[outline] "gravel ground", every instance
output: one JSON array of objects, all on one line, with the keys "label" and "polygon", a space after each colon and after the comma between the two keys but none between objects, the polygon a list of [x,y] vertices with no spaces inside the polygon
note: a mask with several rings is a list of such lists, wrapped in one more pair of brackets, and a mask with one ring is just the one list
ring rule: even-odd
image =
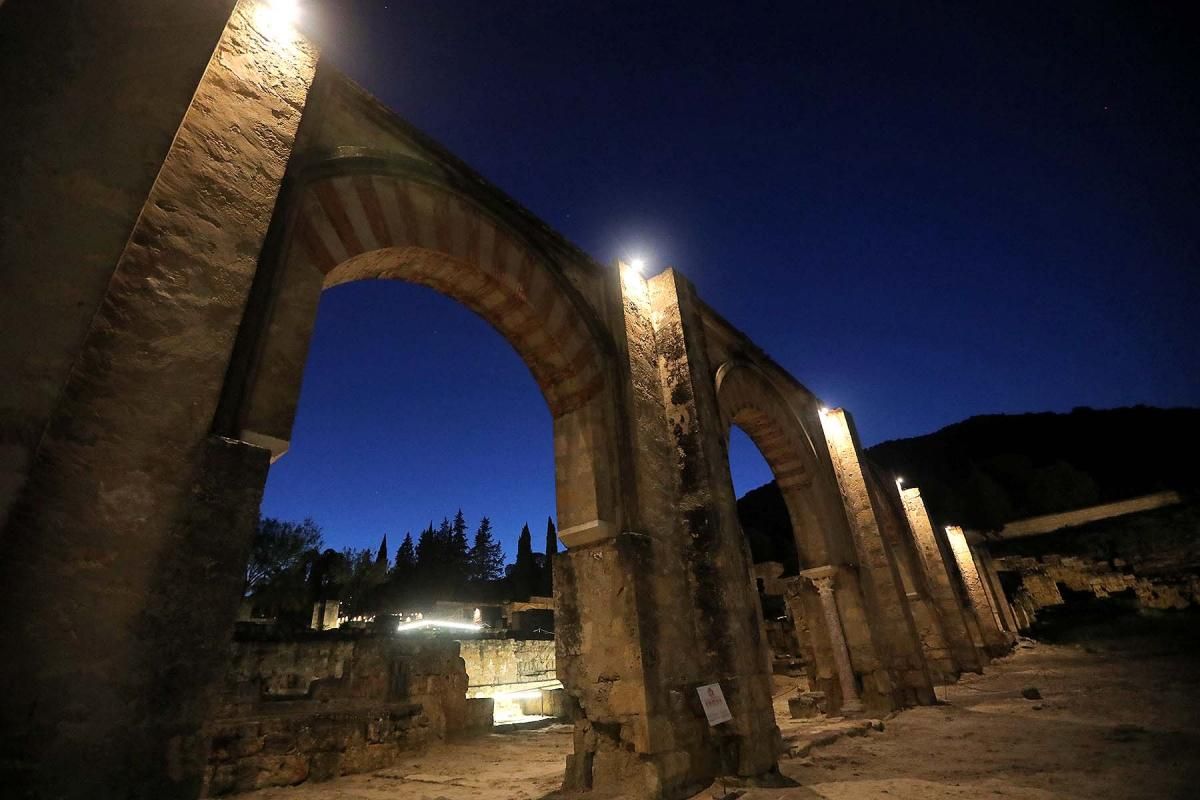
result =
[{"label": "gravel ground", "polygon": [[[808,755],[782,759],[781,772],[799,784],[794,788],[741,790],[742,800],[867,800],[942,800],[975,798],[1115,800],[1200,798],[1200,663],[1194,653],[1170,652],[1170,642],[1125,640],[1115,647],[1023,643],[1013,654],[989,667],[985,676],[970,676],[937,692],[945,704],[908,710],[884,720],[881,733],[860,724],[854,734],[816,748],[792,748]],[[319,784],[261,791],[239,796],[243,800],[510,800],[547,797],[555,793],[571,739],[566,725],[546,729],[483,737],[437,746],[390,769]],[[814,733],[838,727],[825,722],[813,727]],[[720,786],[697,797],[722,796]],[[790,736],[804,736],[789,720]],[[1035,688],[1038,699],[1022,695]]]},{"label": "gravel ground", "polygon": [[[884,732],[840,740],[806,758],[781,761],[781,771],[801,785],[793,790],[750,790],[743,798],[788,798],[931,800],[999,797],[1026,800],[1069,798],[1100,800],[1200,798],[1200,675],[1194,655],[1157,653],[1154,648],[1108,650],[1071,646],[1024,643],[1014,654],[991,666],[983,676],[969,676],[937,691],[944,705],[911,709],[884,721]],[[1034,688],[1041,699],[1027,699],[1021,692]]]}]

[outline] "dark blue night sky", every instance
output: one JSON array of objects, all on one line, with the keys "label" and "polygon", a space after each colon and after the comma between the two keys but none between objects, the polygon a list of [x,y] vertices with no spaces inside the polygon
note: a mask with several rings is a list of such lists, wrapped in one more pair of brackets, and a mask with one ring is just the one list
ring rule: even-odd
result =
[{"label": "dark blue night sky", "polygon": [[[306,5],[303,29],[325,47],[326,57],[411,122],[429,133],[604,264],[642,253],[653,271],[674,265],[697,284],[700,294],[830,404],[852,409],[865,443],[925,433],[974,414],[1146,404],[1169,406],[1200,404],[1197,312],[1200,307],[1200,71],[1189,61],[1196,21],[1168,6],[1137,3],[810,3],[416,2],[329,0]],[[291,451],[272,471],[263,513],[317,519],[332,546],[374,546],[384,532],[392,543],[461,506],[472,524],[489,513],[512,557],[519,525],[528,520],[538,539],[554,503],[549,414],[528,371],[504,340],[470,312],[424,288],[364,282],[324,295]],[[738,493],[770,479],[752,446],[739,437],[732,446]]]}]

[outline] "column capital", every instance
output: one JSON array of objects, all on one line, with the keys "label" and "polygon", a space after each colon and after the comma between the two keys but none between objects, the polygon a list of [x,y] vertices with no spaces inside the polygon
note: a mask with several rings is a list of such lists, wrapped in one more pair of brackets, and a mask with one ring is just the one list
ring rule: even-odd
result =
[{"label": "column capital", "polygon": [[799,571],[799,575],[811,581],[819,579],[827,578],[831,580],[838,574],[839,567],[835,565],[825,565]]},{"label": "column capital", "polygon": [[819,595],[823,597],[830,596],[834,594],[833,576],[824,576],[822,577],[815,577],[809,578]]}]

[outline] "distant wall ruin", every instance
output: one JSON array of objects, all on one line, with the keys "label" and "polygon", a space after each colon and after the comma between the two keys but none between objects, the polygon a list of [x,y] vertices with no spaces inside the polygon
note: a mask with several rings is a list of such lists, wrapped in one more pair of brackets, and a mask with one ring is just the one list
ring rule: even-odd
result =
[{"label": "distant wall ruin", "polygon": [[1064,606],[1070,593],[1086,595],[1098,600],[1121,599],[1130,607],[1145,611],[1179,610],[1200,605],[1200,504],[1182,501],[1176,494],[1171,504],[1163,503],[1164,496],[1156,495],[1056,516],[1076,524],[1045,529],[1047,525],[1014,525],[1015,537],[978,544],[993,562],[1006,596],[1022,628],[1030,628],[1043,608]]},{"label": "distant wall ruin", "polygon": [[488,697],[498,694],[511,693],[538,688],[559,686],[555,663],[555,642],[551,640],[485,639],[470,639],[461,641],[461,652],[469,682],[467,689],[467,697]]},{"label": "distant wall ruin", "polygon": [[269,638],[234,642],[216,714],[205,729],[212,742],[205,779],[207,796],[314,781],[387,767],[403,754],[461,731],[491,727],[490,700],[467,701],[467,677],[456,641],[437,638],[405,638],[374,636],[346,636],[333,631],[293,641],[276,641]]}]

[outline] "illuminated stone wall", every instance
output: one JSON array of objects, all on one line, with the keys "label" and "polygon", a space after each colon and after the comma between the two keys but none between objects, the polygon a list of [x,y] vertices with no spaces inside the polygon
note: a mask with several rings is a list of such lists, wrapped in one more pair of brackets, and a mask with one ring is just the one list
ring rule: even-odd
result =
[{"label": "illuminated stone wall", "polygon": [[[241,4],[220,33],[228,3],[117,3],[77,18],[75,6],[56,17],[57,33],[28,42],[42,55],[66,48],[65,64],[4,64],[6,79],[46,81],[22,83],[6,102],[49,102],[23,121],[54,163],[49,177],[40,172],[5,190],[22,204],[16,237],[6,231],[3,274],[19,281],[0,295],[25,307],[14,316],[4,311],[5,339],[19,325],[21,360],[37,355],[3,384],[24,387],[22,427],[47,420],[3,536],[8,555],[0,562],[0,582],[6,597],[39,598],[7,628],[16,654],[0,663],[0,685],[24,687],[0,699],[0,785],[29,796],[194,798],[206,743],[199,733],[223,651],[215,645],[230,635],[269,454],[213,433],[212,425],[233,346],[312,78],[315,56],[302,42],[277,43],[258,31],[250,5]],[[53,4],[6,3],[0,28],[7,29],[11,14],[54,14]],[[62,136],[77,142],[57,153]]]},{"label": "illuminated stone wall", "polygon": [[985,649],[992,655],[998,655],[1007,651],[1010,645],[1009,639],[1003,630],[999,615],[994,608],[968,542],[961,527],[948,525],[945,529],[946,536],[968,598],[971,610]]},{"label": "illuminated stone wall", "polygon": [[216,713],[204,730],[212,744],[204,783],[207,796],[315,781],[387,767],[406,753],[478,724],[490,726],[491,718],[475,720],[472,712],[491,701],[467,701],[467,677],[456,641],[424,637],[345,637],[335,632],[289,641],[237,641],[232,645],[230,662]]},{"label": "illuminated stone wall", "polygon": [[558,684],[555,661],[555,642],[550,640],[486,639],[466,639],[461,642],[460,651],[469,680],[468,697],[483,697]]},{"label": "illuminated stone wall", "polygon": [[1132,607],[1150,610],[1179,610],[1200,604],[1200,510],[1194,502],[1158,507],[1141,498],[1119,505],[1136,512],[1099,520],[1085,509],[1069,518],[1086,521],[1084,525],[983,544],[997,571],[1019,576],[1019,584],[1011,598],[1017,610],[1025,616],[1018,623],[1026,628],[1035,621],[1039,609],[1064,605],[1063,589],[1090,595],[1099,600],[1121,597]]},{"label": "illuminated stone wall", "polygon": [[857,439],[843,409],[831,409],[822,414],[822,423],[846,510],[857,555],[859,577],[871,617],[870,630],[889,674],[887,687],[880,676],[878,691],[882,694],[893,693],[899,706],[932,701],[932,686],[895,561],[891,556],[881,531],[879,518],[865,479]]},{"label": "illuminated stone wall", "polygon": [[0,527],[27,476],[35,449],[88,334],[114,270],[225,25],[234,0],[162,0],[149,15],[144,0],[115,0],[89,4],[45,2],[7,2],[0,17],[0,187],[0,316],[6,331],[0,342],[0,500]]},{"label": "illuminated stone wall", "polygon": [[873,465],[864,461],[864,474],[881,533],[899,578],[899,589],[903,591],[931,680],[938,684],[953,683],[962,671],[952,653],[940,614],[932,600],[931,586],[920,563],[895,482],[880,477],[879,472]]},{"label": "illuminated stone wall", "polygon": [[982,672],[982,663],[973,641],[964,616],[963,604],[951,581],[942,550],[918,487],[903,488],[900,494],[904,509],[930,590],[930,597],[937,609],[942,628],[956,664],[961,671]]}]

